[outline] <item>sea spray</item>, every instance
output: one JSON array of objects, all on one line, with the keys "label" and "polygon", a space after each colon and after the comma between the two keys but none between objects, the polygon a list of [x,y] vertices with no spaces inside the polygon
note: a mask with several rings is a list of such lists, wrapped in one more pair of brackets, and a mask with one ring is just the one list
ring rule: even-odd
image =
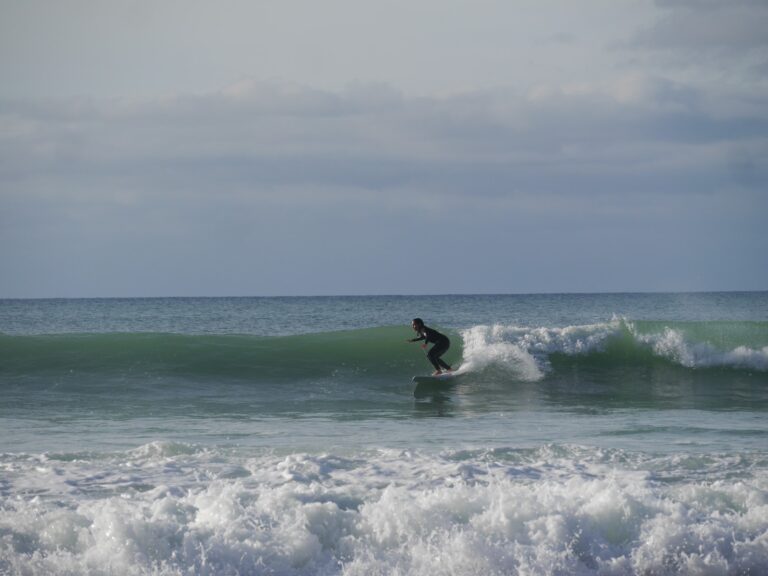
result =
[{"label": "sea spray", "polygon": [[494,326],[478,326],[465,330],[461,334],[464,348],[463,363],[460,370],[463,372],[476,373],[493,367],[505,370],[511,375],[530,381],[540,380],[543,376],[542,371],[533,355],[518,338],[507,339],[510,333],[516,333],[518,329],[496,325]]}]

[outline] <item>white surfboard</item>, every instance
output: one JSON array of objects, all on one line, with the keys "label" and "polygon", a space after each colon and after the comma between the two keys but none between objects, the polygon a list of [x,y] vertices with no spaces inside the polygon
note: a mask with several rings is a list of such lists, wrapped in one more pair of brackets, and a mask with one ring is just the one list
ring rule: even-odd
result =
[{"label": "white surfboard", "polygon": [[415,383],[428,383],[439,382],[452,379],[456,376],[456,372],[443,372],[442,374],[436,375],[414,376],[411,380]]},{"label": "white surfboard", "polygon": [[414,376],[412,380],[415,384],[413,395],[417,398],[423,398],[438,395],[449,392],[453,387],[456,382],[455,376],[455,372],[441,374],[436,376]]}]

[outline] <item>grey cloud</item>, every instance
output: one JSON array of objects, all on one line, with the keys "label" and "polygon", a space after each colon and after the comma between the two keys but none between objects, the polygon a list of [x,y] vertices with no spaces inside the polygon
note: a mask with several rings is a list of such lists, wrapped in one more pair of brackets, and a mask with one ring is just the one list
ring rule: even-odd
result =
[{"label": "grey cloud", "polygon": [[[510,90],[481,91],[440,98],[409,98],[381,85],[359,85],[342,93],[256,84],[205,96],[146,101],[2,102],[0,106],[0,263],[6,273],[0,280],[1,295],[154,294],[295,293],[299,285],[314,293],[407,291],[407,279],[423,269],[423,255],[411,247],[429,228],[432,239],[472,273],[459,285],[450,273],[437,272],[418,288],[423,292],[452,290],[645,289],[670,287],[664,284],[647,285],[631,261],[663,253],[665,243],[679,241],[681,222],[696,215],[684,228],[691,246],[740,228],[718,255],[737,248],[752,253],[761,238],[766,203],[768,123],[757,107],[749,114],[725,116],[709,113],[710,101],[678,84],[650,80],[625,99],[608,90],[560,91],[535,98]],[[584,271],[564,284],[556,270]],[[606,260],[619,263],[609,272],[599,270]],[[538,255],[546,252],[552,263],[542,264]]]},{"label": "grey cloud", "polygon": [[[380,3],[377,8],[361,2],[235,2],[227,11],[211,4],[176,1],[137,8],[116,1],[59,3],[1,1],[0,47],[0,196],[0,296],[413,291],[413,277],[420,277],[418,291],[495,291],[765,288],[768,270],[754,266],[736,278],[728,275],[721,262],[763,261],[768,209],[768,97],[765,88],[766,2],[698,0],[616,3],[455,3]],[[445,271],[426,269],[436,245],[445,257]],[[703,269],[715,281],[705,286],[692,281]]]},{"label": "grey cloud", "polygon": [[665,11],[654,25],[639,32],[630,43],[634,46],[657,50],[682,49],[693,51],[718,52],[731,53],[754,49],[762,49],[768,46],[768,6],[765,2],[739,1],[720,2],[714,1],[667,0],[656,3]]},{"label": "grey cloud", "polygon": [[[768,120],[763,114],[720,118],[704,112],[695,90],[660,80],[641,93],[644,101],[628,103],[613,101],[608,94],[558,95],[532,101],[510,91],[483,92],[439,99],[407,98],[382,86],[360,86],[343,94],[268,85],[252,85],[246,90],[175,100],[139,102],[19,103],[7,102],[0,107],[0,176],[8,189],[30,181],[67,183],[74,190],[99,190],[116,184],[135,191],[209,190],[257,191],[262,194],[283,189],[308,187],[382,191],[413,190],[500,195],[512,189],[561,190],[573,175],[611,173],[620,164],[629,172],[637,169],[636,149],[643,149],[646,162],[668,164],[669,150],[677,147],[677,156],[695,163],[699,148],[737,144],[747,149],[768,136]],[[611,169],[601,167],[610,157]]]},{"label": "grey cloud", "polygon": [[575,44],[578,40],[578,38],[575,34],[567,32],[561,32],[549,36],[543,39],[542,43],[546,44],[563,45],[567,46]]}]

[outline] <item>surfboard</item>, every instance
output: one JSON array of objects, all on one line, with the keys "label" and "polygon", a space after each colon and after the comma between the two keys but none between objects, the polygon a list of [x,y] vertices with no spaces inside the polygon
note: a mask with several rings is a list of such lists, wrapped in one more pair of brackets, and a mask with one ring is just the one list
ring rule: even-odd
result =
[{"label": "surfboard", "polygon": [[415,376],[411,379],[416,385],[413,393],[415,398],[421,398],[447,391],[452,387],[456,375],[454,371],[435,376]]},{"label": "surfboard", "polygon": [[444,381],[452,379],[456,376],[455,372],[445,372],[439,375],[435,375],[415,376],[412,379],[413,382],[417,384],[422,383],[431,383]]}]

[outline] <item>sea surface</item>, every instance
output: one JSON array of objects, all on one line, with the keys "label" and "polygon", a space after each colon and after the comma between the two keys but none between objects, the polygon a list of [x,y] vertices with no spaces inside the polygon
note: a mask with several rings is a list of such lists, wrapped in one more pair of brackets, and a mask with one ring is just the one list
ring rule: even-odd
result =
[{"label": "sea surface", "polygon": [[[0,574],[209,575],[592,575],[768,575],[768,292],[746,293],[365,297],[0,300]],[[446,359],[460,370],[448,383],[415,394],[411,377],[432,372],[420,345],[407,343],[415,316],[452,338]]]}]

